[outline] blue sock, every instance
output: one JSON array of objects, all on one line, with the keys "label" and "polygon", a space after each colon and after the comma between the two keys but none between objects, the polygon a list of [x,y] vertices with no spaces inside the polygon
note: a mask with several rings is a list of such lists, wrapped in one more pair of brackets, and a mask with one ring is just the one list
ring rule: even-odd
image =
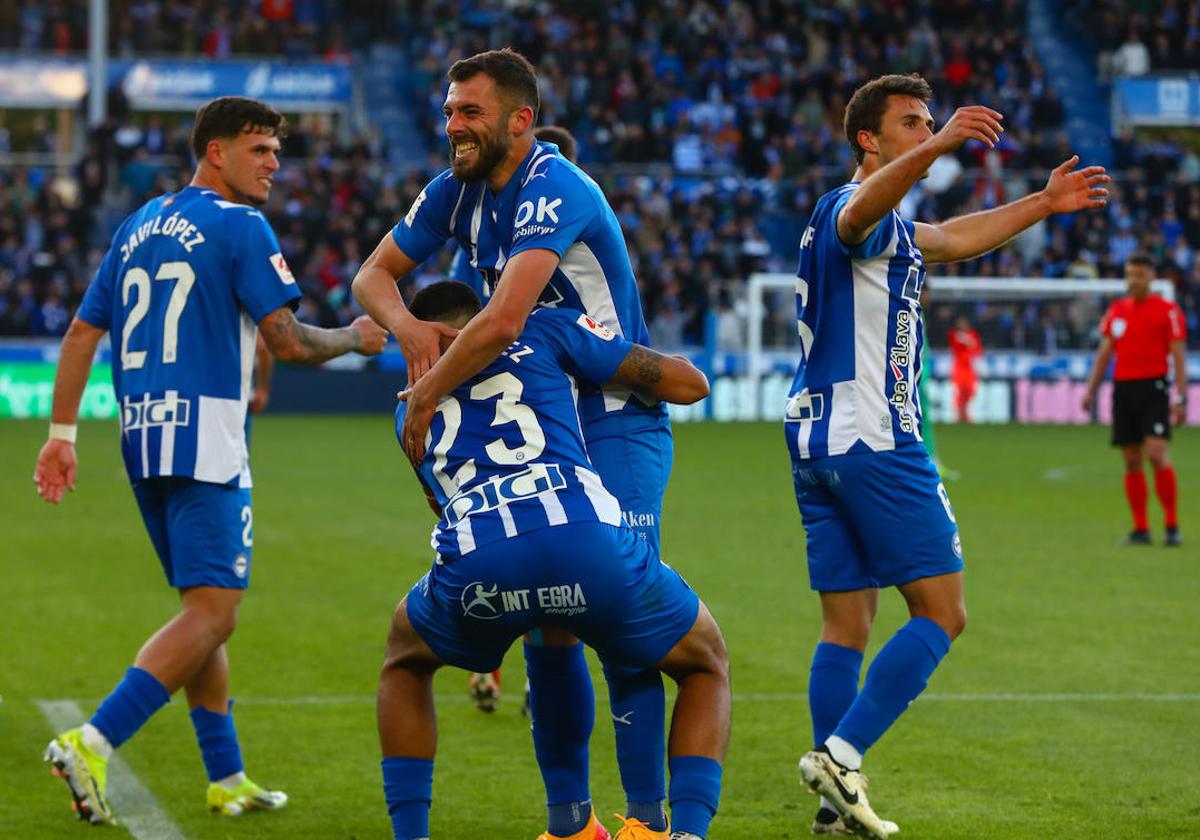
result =
[{"label": "blue sock", "polygon": [[525,649],[526,667],[530,685],[530,704],[535,752],[546,790],[548,806],[567,804],[589,800],[589,742],[595,718],[595,701],[582,643],[569,647],[527,645]]},{"label": "blue sock", "polygon": [[929,678],[950,648],[951,640],[941,627],[929,619],[917,617],[902,626],[876,656],[869,669],[862,689],[833,734],[845,740],[864,754],[885,732],[926,687]]},{"label": "blue sock", "polygon": [[153,675],[137,667],[129,667],[118,686],[105,698],[89,721],[110,743],[115,749],[127,741],[151,716],[170,700],[170,693]]},{"label": "blue sock", "polygon": [[229,700],[229,711],[225,714],[215,713],[203,707],[196,707],[189,712],[209,780],[213,782],[242,771],[244,767],[232,714],[233,701]]},{"label": "blue sock", "polygon": [[861,668],[863,661],[863,653],[855,649],[827,642],[819,642],[815,650],[810,671],[808,693],[814,740],[814,744],[820,745],[831,735],[857,696]]},{"label": "blue sock", "polygon": [[718,806],[721,788],[722,768],[721,764],[710,758],[698,756],[676,756],[669,759],[670,777],[671,831],[691,833],[701,838],[705,837]]},{"label": "blue sock", "polygon": [[429,837],[429,817],[432,795],[433,773],[434,760],[402,757],[384,757],[381,762],[385,796],[392,824],[394,840],[412,840]]},{"label": "blue sock", "polygon": [[547,828],[548,833],[557,837],[569,837],[583,830],[589,821],[592,810],[592,805],[590,800],[550,805],[546,808],[548,813]]},{"label": "blue sock", "polygon": [[663,805],[666,796],[665,695],[661,674],[658,670],[605,664],[604,671],[608,686],[615,734],[617,761],[628,805],[627,815],[642,820],[653,830],[660,831],[667,829]]}]

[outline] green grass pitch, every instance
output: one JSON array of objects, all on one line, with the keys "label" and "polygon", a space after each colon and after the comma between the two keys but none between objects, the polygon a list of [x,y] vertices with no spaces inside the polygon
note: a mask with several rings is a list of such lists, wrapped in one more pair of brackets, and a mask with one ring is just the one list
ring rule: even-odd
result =
[{"label": "green grass pitch", "polygon": [[[967,565],[968,628],[919,700],[867,758],[873,805],[902,826],[901,838],[1195,838],[1200,830],[1200,431],[1183,430],[1171,447],[1180,478],[1185,548],[1127,548],[1120,543],[1128,527],[1118,460],[1101,428],[1005,427],[941,429],[942,457],[961,477],[947,485],[962,529]],[[301,418],[266,416],[254,428],[256,546],[252,586],[230,645],[239,729],[250,776],[291,794],[287,811],[230,820],[203,811],[204,775],[181,699],[158,714],[120,754],[187,838],[381,838],[390,836],[379,778],[372,697],[391,608],[428,565],[430,518],[385,417]],[[107,424],[82,425],[79,489],[57,510],[36,499],[30,479],[44,423],[0,424],[0,641],[0,838],[90,837],[70,814],[66,792],[39,760],[52,731],[35,701],[72,698],[88,713],[119,677],[144,639],[174,613],[175,595],[165,586],[120,467],[115,428]],[[735,695],[733,733],[714,839],[805,838],[817,802],[800,787],[794,765],[811,739],[804,696],[809,660],[819,626],[817,599],[807,588],[802,536],[780,431],[776,425],[678,425],[675,466],[664,515],[665,559],[684,573],[721,622],[731,652]],[[527,725],[518,712],[524,665],[515,647],[505,664],[507,694],[496,714],[485,716],[468,706],[464,674],[446,669],[437,679],[441,731],[432,825],[434,838],[533,838],[543,829],[542,797]],[[592,752],[594,798],[600,815],[622,808],[606,705],[601,698]],[[885,592],[875,634],[881,642],[905,619],[899,596]],[[1152,497],[1152,522],[1161,541],[1160,515]]]}]

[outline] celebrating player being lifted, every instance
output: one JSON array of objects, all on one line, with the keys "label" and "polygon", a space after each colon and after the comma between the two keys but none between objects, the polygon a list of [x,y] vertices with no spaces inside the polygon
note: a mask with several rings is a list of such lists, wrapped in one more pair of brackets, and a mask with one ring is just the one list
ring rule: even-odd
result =
[{"label": "celebrating player being lifted", "polygon": [[[595,648],[605,661],[665,671],[680,684],[670,738],[672,838],[704,839],[718,804],[722,762],[728,738],[730,702],[727,655],[714,619],[676,572],[660,562],[656,548],[623,523],[619,503],[607,490],[589,461],[579,425],[574,393],[580,384],[616,382],[659,399],[693,403],[707,394],[705,377],[687,362],[632,343],[575,309],[534,310],[519,336],[501,355],[439,402],[431,430],[431,446],[417,461],[418,475],[441,518],[435,530],[436,562],[395,611],[379,693],[379,719],[385,789],[396,840],[427,837],[436,731],[432,691],[433,671],[444,662],[481,673],[495,669],[514,639],[537,626],[563,626]],[[461,327],[479,312],[479,300],[467,285],[445,280],[422,289],[412,301],[413,315]],[[574,838],[589,840],[603,830],[589,807]],[[635,840],[649,836],[641,821],[631,817],[619,834]],[[397,412],[397,437],[403,437],[404,404]]]},{"label": "celebrating player being lifted", "polygon": [[[1096,391],[1115,352],[1116,358],[1112,404],[1112,445],[1120,447],[1125,464],[1125,490],[1135,526],[1126,540],[1131,545],[1147,545],[1151,543],[1147,510],[1147,486],[1142,463],[1148,459],[1154,471],[1155,490],[1164,512],[1165,526],[1164,544],[1169,547],[1181,545],[1177,514],[1177,479],[1167,453],[1171,427],[1183,424],[1187,404],[1186,331],[1184,317],[1178,305],[1150,292],[1155,267],[1148,254],[1133,254],[1124,265],[1130,295],[1113,302],[1101,322],[1102,339],[1087,386],[1082,408],[1089,412],[1094,408]],[[1168,357],[1174,362],[1174,396],[1169,396]]]},{"label": "celebrating player being lifted", "polygon": [[[624,239],[616,216],[593,180],[533,134],[539,101],[536,73],[524,58],[508,49],[480,54],[453,64],[444,111],[452,165],[425,187],[403,220],[383,239],[353,281],[354,294],[365,310],[397,336],[409,365],[410,392],[402,442],[411,458],[419,461],[438,400],[489,364],[516,339],[535,306],[566,306],[583,311],[621,337],[645,345],[650,341]],[[588,744],[594,719],[594,697],[581,644],[566,634],[544,632],[539,643],[526,645],[534,743],[547,791],[549,833],[565,838],[583,830],[589,811]],[[663,494],[674,454],[665,406],[610,385],[581,393],[580,412],[588,453],[606,487],[619,500],[623,516],[657,550]],[[649,837],[666,838],[664,743],[665,695],[658,670],[604,662],[616,735],[618,763],[631,817],[648,827]],[[413,318],[403,304],[395,282],[432,255],[452,236],[469,251],[487,304],[439,361],[439,339],[454,330]]]},{"label": "celebrating player being lifted", "polygon": [[[209,103],[198,111],[191,141],[199,164],[189,187],[151,200],[122,223],[63,341],[55,382],[50,438],[38,456],[34,478],[40,496],[56,505],[75,484],[77,461],[74,446],[79,405],[99,340],[108,330],[114,334],[113,383],[121,411],[121,449],[138,506],[169,583],[180,592],[181,612],[144,644],[122,680],[83,726],[62,733],[47,747],[46,758],[69,785],[79,818],[98,824],[114,821],[106,796],[107,759],[182,687],[210,782],[208,808],[233,816],[250,809],[277,809],[287,802],[283,792],[264,790],[245,776],[228,695],[229,668],[224,644],[234,630],[238,606],[249,581],[252,553],[251,481],[244,430],[258,325],[272,354],[288,361],[316,363],[353,351],[373,355],[382,351],[387,334],[364,315],[347,328],[327,330],[300,324],[292,313],[301,295],[264,215],[252,206],[265,204],[278,166],[277,154],[287,126],[282,115],[259,101],[228,96]],[[90,632],[89,616],[59,616]]]},{"label": "celebrating player being lifted", "polygon": [[[918,695],[966,621],[962,584],[962,549],[950,500],[919,438],[920,408],[916,391],[921,365],[920,295],[927,262],[951,262],[984,254],[1048,215],[1104,205],[1106,176],[1101,166],[1074,170],[1076,156],[1053,170],[1045,189],[1002,207],[935,225],[903,220],[894,208],[940,155],[951,153],[970,138],[994,146],[1002,131],[1001,114],[982,106],[960,108],[936,134],[929,110],[930,88],[919,76],[889,75],[860,86],[846,107],[845,131],[858,164],[853,180],[820,198],[801,237],[796,303],[802,354],[787,405],[785,427],[797,499],[804,524],[811,587],[820,593],[824,624],[811,667],[809,693],[815,748],[800,760],[803,781],[823,797],[812,831],[819,834],[856,832],[883,840],[896,826],[880,820],[869,805],[860,769],[864,755]],[[859,692],[859,675],[878,600],[879,587],[898,586],[912,617],[877,654]]]}]

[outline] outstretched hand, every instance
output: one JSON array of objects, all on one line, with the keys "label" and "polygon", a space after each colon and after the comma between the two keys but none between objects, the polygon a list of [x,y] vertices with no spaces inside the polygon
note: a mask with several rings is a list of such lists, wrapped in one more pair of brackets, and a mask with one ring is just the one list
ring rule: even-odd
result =
[{"label": "outstretched hand", "polygon": [[58,505],[67,491],[74,491],[77,471],[77,459],[74,444],[58,439],[50,439],[44,445],[39,453],[33,477],[38,493],[45,501]]},{"label": "outstretched hand", "polygon": [[958,108],[949,120],[931,139],[940,154],[946,154],[956,150],[969,139],[979,140],[992,149],[997,145],[1004,130],[1002,125],[1003,117],[1001,113],[987,107],[975,105]]},{"label": "outstretched hand", "polygon": [[1068,213],[1088,208],[1104,207],[1110,192],[1103,186],[1111,180],[1103,166],[1091,166],[1078,170],[1072,171],[1079,161],[1079,155],[1074,155],[1054,169],[1043,192],[1048,201],[1052,213]]}]

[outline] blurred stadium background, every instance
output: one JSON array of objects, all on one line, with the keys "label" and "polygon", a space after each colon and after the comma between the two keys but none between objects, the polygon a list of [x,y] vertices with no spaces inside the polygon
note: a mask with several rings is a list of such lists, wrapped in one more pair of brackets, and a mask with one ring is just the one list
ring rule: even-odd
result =
[{"label": "blurred stadium background", "polygon": [[[937,294],[939,279],[956,274],[992,278],[1118,278],[1123,257],[1140,248],[1153,254],[1187,316],[1191,349],[1200,346],[1200,113],[1200,4],[1176,0],[925,0],[725,2],[442,2],[438,0],[104,0],[91,20],[88,3],[59,0],[23,0],[0,5],[0,415],[35,416],[47,412],[55,336],[62,335],[118,222],[149,196],[186,184],[194,167],[186,137],[195,107],[218,94],[262,97],[288,114],[294,127],[268,213],[304,291],[302,318],[323,325],[346,324],[358,313],[348,288],[358,265],[446,159],[439,115],[449,63],[480,50],[510,44],[532,58],[542,74],[542,124],[564,124],[578,137],[580,162],[602,184],[625,229],[653,337],[660,346],[688,351],[717,376],[713,398],[678,419],[774,417],[778,382],[791,376],[794,317],[790,293],[767,294],[760,324],[751,325],[746,279],[756,272],[794,273],[797,233],[819,194],[845,179],[852,162],[841,132],[842,107],[856,84],[883,72],[920,71],[933,83],[938,120],[964,103],[985,103],[1005,113],[1007,132],[996,151],[972,143],[941,162],[905,203],[906,213],[930,221],[1004,203],[1042,185],[1049,168],[1073,151],[1112,170],[1115,190],[1106,212],[1053,217],[985,258],[931,272],[928,313],[934,420],[951,421],[945,336],[957,315],[965,313],[981,334],[985,353],[973,417],[990,422],[1085,422],[1076,397],[1109,292],[986,293],[966,298]],[[319,398],[306,372],[281,372],[274,410],[388,410],[380,391],[325,374]],[[748,336],[760,332],[769,357],[757,374],[775,377],[761,395],[746,382]],[[441,276],[452,255],[448,251],[406,280],[411,287]],[[86,401],[92,415],[113,412],[100,384]],[[368,373],[403,367],[397,352],[364,366]],[[1191,400],[1191,422],[1200,421],[1200,399]]]},{"label": "blurred stadium background", "polygon": [[[1117,543],[1126,530],[1117,456],[1105,450],[1106,434],[1077,408],[1101,313],[1128,253],[1149,250],[1188,320],[1190,381],[1200,382],[1200,9],[1198,0],[813,0],[544,2],[467,0],[115,0],[90,4],[77,0],[0,1],[0,417],[0,448],[0,503],[8,513],[1,536],[0,785],[0,837],[76,837],[59,784],[40,776],[49,700],[94,706],[139,639],[171,612],[105,422],[81,429],[81,489],[58,511],[39,503],[27,481],[48,414],[57,345],[119,220],[149,196],[186,184],[194,167],[186,139],[195,107],[220,94],[255,95],[287,113],[294,128],[267,212],[305,294],[301,317],[324,326],[348,322],[358,313],[348,287],[360,262],[446,160],[439,118],[447,66],[479,50],[511,44],[536,62],[542,76],[543,122],[568,126],[579,140],[580,162],[603,186],[624,227],[655,342],[690,354],[714,375],[714,395],[677,420],[775,419],[794,363],[792,294],[770,288],[750,294],[754,275],[793,275],[799,231],[817,197],[851,171],[841,112],[853,87],[879,73],[921,71],[933,84],[939,121],[961,103],[985,103],[1005,113],[1007,131],[997,151],[966,145],[906,199],[906,212],[929,221],[992,206],[1037,188],[1071,149],[1113,171],[1115,191],[1106,212],[1052,218],[986,258],[931,272],[932,418],[952,423],[946,332],[961,313],[979,329],[985,350],[973,416],[989,426],[944,428],[942,456],[962,477],[950,486],[967,545],[972,626],[903,728],[873,751],[873,801],[911,837],[1196,837],[1200,688],[1195,551],[1131,554]],[[122,754],[170,819],[138,837],[385,837],[371,699],[390,606],[427,565],[428,515],[384,418],[329,416],[391,410],[404,361],[391,351],[376,360],[342,360],[319,371],[279,366],[268,414],[255,422],[256,580],[233,645],[240,726],[255,776],[290,789],[295,807],[267,819],[217,825],[199,809],[203,777],[183,710],[173,707]],[[665,554],[708,599],[728,638],[735,671],[735,731],[715,838],[807,837],[811,811],[792,770],[808,739],[803,689],[818,611],[804,584],[801,535],[777,424],[677,425],[677,460],[666,502]],[[515,690],[492,718],[468,708],[461,673],[438,677],[444,728],[433,824],[437,836],[533,837],[540,829],[541,797]],[[620,800],[606,720],[599,720],[593,745],[596,801],[612,811]],[[1200,492],[1200,460],[1189,428],[1174,442],[1186,521]],[[108,367],[98,365],[84,402],[85,417],[114,417]],[[410,287],[442,277],[449,251],[405,281]],[[897,624],[900,605],[884,598],[879,624]],[[1193,384],[1189,422],[1200,423],[1200,387]],[[506,665],[512,690],[522,670],[515,652]],[[1030,791],[1027,780],[1053,778],[1053,792]]]}]

